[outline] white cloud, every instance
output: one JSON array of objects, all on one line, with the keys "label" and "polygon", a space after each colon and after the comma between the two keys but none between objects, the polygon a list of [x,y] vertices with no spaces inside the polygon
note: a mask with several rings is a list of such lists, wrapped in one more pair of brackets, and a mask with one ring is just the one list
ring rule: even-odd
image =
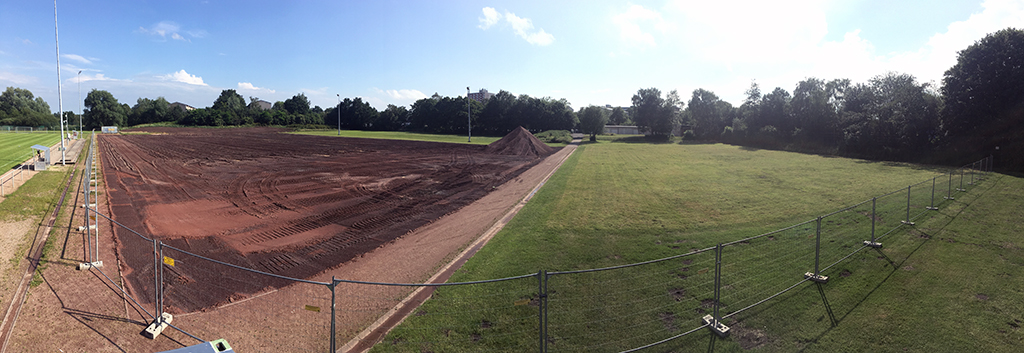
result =
[{"label": "white cloud", "polygon": [[[139,32],[146,34],[158,36],[162,39],[169,37],[172,39],[177,40],[190,42],[191,40],[180,34],[182,33],[181,26],[172,21],[162,21],[155,24],[149,28],[139,27]],[[204,30],[189,30],[184,32],[194,38],[201,38],[206,36],[207,32]]]},{"label": "white cloud", "polygon": [[650,46],[656,46],[656,42],[654,36],[650,33],[643,30],[640,24],[649,25],[660,32],[664,32],[668,30],[672,27],[668,22],[664,20],[660,13],[647,9],[640,5],[630,5],[627,11],[617,15],[612,18],[613,23],[619,28],[621,38],[629,44],[638,44]]},{"label": "white cloud", "polygon": [[499,23],[503,19],[511,26],[514,33],[531,44],[543,46],[549,45],[555,41],[554,36],[541,29],[534,30],[534,26],[532,22],[529,18],[522,18],[517,16],[513,13],[506,11],[504,15],[500,14],[494,8],[486,7],[482,11],[484,17],[477,18],[480,23],[478,27],[485,30]]},{"label": "white cloud", "polygon": [[550,45],[555,39],[553,35],[546,33],[543,29],[533,32],[534,27],[531,20],[527,18],[521,18],[510,12],[506,12],[504,17],[508,23],[509,22],[516,34],[527,41],[528,43],[543,46]]},{"label": "white cloud", "polygon": [[34,83],[38,81],[38,78],[30,76],[9,72],[4,71],[0,71],[0,82],[8,82],[13,83],[16,85],[25,85]]},{"label": "white cloud", "polygon": [[79,55],[73,54],[62,54],[61,56],[68,59],[80,62],[86,64],[92,64],[92,61],[86,58]]},{"label": "white cloud", "polygon": [[420,91],[411,89],[400,89],[398,90],[385,90],[384,92],[391,98],[398,100],[413,100],[413,101],[425,98],[428,96]]},{"label": "white cloud", "polygon": [[204,83],[202,78],[194,75],[188,74],[184,69],[180,70],[180,71],[165,75],[159,76],[161,79],[201,86],[209,86],[205,83]]},{"label": "white cloud", "polygon": [[259,92],[276,93],[276,91],[272,89],[257,87],[251,83],[247,82],[238,82],[237,86],[239,90],[255,91]]},{"label": "white cloud", "polygon": [[497,12],[494,8],[488,7],[484,7],[482,10],[484,17],[478,18],[480,23],[478,27],[485,30],[498,23],[501,19],[501,14]]},{"label": "white cloud", "polygon": [[[131,82],[131,80],[119,79],[110,78],[101,73],[97,73],[94,75],[85,74],[81,75],[81,82],[94,81],[105,81],[126,82]],[[74,77],[75,81],[77,82],[78,78]]]}]

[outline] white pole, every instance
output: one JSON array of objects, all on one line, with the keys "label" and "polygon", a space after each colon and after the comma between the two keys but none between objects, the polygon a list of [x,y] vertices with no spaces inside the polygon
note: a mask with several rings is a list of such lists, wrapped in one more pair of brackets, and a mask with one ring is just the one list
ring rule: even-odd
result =
[{"label": "white pole", "polygon": [[58,107],[59,111],[58,115],[61,129],[61,148],[60,146],[62,156],[61,160],[61,164],[64,165],[65,153],[64,128],[64,119],[62,105],[62,95],[61,88],[59,52],[59,39],[57,23],[57,1],[54,0],[55,35],[55,41],[57,61],[58,94]]},{"label": "white pole", "polygon": [[468,142],[471,142],[471,111],[470,109],[471,105],[469,101],[470,99],[469,94],[470,96],[470,87],[467,86],[467,116],[468,138]]},{"label": "white pole", "polygon": [[82,130],[82,110],[81,106],[82,104],[81,93],[80,76],[83,70],[79,70],[78,75],[78,100],[80,108],[79,111],[79,119],[80,127],[78,135],[79,133],[79,138],[81,138]]}]

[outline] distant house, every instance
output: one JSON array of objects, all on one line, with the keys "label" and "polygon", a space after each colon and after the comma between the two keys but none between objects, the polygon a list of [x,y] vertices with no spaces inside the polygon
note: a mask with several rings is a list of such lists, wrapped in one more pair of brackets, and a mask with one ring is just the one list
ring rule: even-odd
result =
[{"label": "distant house", "polygon": [[195,109],[197,109],[189,105],[179,102],[175,102],[170,104],[169,103],[169,108],[175,108],[180,109],[184,112],[187,112]]},{"label": "distant house", "polygon": [[488,99],[495,95],[494,94],[489,92],[485,89],[480,89],[479,92],[475,93],[469,93],[468,96],[471,100],[472,99],[479,101],[477,102],[486,103],[487,98]]},{"label": "distant house", "polygon": [[272,109],[273,105],[273,103],[263,100],[258,100],[250,104],[250,105],[254,104],[259,108],[262,110],[268,110]]}]

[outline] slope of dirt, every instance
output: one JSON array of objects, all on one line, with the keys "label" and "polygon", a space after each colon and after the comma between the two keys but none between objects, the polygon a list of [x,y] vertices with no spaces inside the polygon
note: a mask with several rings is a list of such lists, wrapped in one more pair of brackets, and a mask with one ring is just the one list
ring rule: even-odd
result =
[{"label": "slope of dirt", "polygon": [[490,144],[486,147],[486,152],[501,155],[529,157],[539,157],[548,155],[554,152],[555,149],[545,144],[530,133],[524,128],[520,126],[515,129],[501,139]]},{"label": "slope of dirt", "polygon": [[[270,129],[251,128],[245,129],[159,129],[155,135],[110,135],[101,137],[102,167],[113,218],[128,227],[171,246],[231,264],[294,278],[309,278],[363,254],[473,202],[540,160],[519,154],[495,153],[483,146],[405,141],[358,139],[282,134]],[[169,312],[178,313],[205,309],[289,283],[193,257],[166,247],[163,254],[184,265],[165,267],[163,285]],[[126,275],[139,298],[151,298],[154,286],[153,243],[120,228],[115,231],[120,257],[127,264]],[[499,150],[544,151],[528,139],[512,135],[508,148]]]}]

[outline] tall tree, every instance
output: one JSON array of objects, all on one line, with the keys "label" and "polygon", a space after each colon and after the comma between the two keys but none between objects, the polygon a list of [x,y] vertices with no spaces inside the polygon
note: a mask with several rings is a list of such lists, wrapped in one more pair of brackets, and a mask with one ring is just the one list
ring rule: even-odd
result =
[{"label": "tall tree", "polygon": [[672,132],[679,122],[679,112],[682,107],[682,103],[676,91],[671,91],[666,98],[661,98],[661,91],[656,88],[649,88],[647,89],[640,89],[632,98],[632,109],[634,121],[640,129],[648,131],[651,135],[658,136],[669,136]]},{"label": "tall tree", "polygon": [[302,93],[300,93],[284,101],[284,108],[288,113],[293,114],[308,114],[310,111],[310,103],[306,96]]},{"label": "tall tree", "polygon": [[609,118],[609,124],[617,125],[621,125],[628,124],[629,120],[625,111],[622,107],[614,107]]},{"label": "tall tree", "polygon": [[120,104],[112,94],[106,91],[94,89],[88,93],[84,102],[85,108],[83,115],[83,124],[86,129],[96,129],[105,126],[125,126],[129,109],[125,109],[125,105]]},{"label": "tall tree", "polygon": [[595,106],[587,106],[589,107],[582,108],[578,114],[580,131],[585,134],[590,134],[590,141],[596,141],[596,135],[603,132],[604,128],[608,120],[608,116],[604,108]]},{"label": "tall tree", "polygon": [[8,87],[0,96],[0,124],[5,125],[30,126],[45,126],[49,128],[56,127],[59,123],[59,119],[51,113],[49,105],[40,97],[35,97],[30,90],[12,87]]},{"label": "tall tree", "polygon": [[726,122],[724,108],[720,103],[724,103],[713,92],[703,89],[698,88],[693,91],[691,98],[687,106],[686,113],[689,121],[693,126],[694,132],[698,138],[707,139],[711,139],[715,138],[721,134],[725,126],[729,125],[730,122]]}]

